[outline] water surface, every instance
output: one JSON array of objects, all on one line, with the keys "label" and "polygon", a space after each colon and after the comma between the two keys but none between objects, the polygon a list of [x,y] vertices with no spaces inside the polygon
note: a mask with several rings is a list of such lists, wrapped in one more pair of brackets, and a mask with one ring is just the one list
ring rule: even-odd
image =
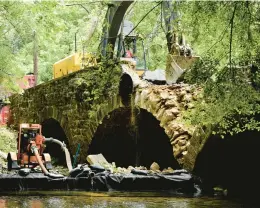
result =
[{"label": "water surface", "polygon": [[246,201],[226,199],[222,197],[193,197],[173,196],[169,193],[138,192],[88,192],[66,191],[61,192],[55,191],[47,191],[45,192],[20,192],[2,193],[0,197],[0,208],[5,207],[14,207],[49,208],[82,208],[99,207],[128,208],[132,207],[139,208],[159,208],[163,207],[168,208],[172,207],[175,208],[196,208],[200,207],[204,208],[233,208],[256,207],[260,206],[255,205],[250,201]]}]

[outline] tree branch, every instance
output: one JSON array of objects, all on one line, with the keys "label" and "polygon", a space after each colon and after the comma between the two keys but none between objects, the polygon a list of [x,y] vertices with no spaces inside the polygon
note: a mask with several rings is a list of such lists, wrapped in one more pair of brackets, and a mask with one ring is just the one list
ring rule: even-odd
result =
[{"label": "tree branch", "polygon": [[206,51],[202,54],[203,56],[206,52],[207,53],[216,45],[223,40],[224,36],[226,33],[229,25],[227,25],[225,29],[224,29],[222,34],[221,34],[219,39]]},{"label": "tree branch", "polygon": [[157,4],[145,14],[137,24],[126,36],[129,36],[131,33],[132,32],[136,29],[139,25],[150,13],[151,12],[163,2],[161,1]]},{"label": "tree branch", "polygon": [[88,13],[89,13],[88,9],[81,4],[77,3],[78,4],[68,4],[65,6],[80,6]]}]

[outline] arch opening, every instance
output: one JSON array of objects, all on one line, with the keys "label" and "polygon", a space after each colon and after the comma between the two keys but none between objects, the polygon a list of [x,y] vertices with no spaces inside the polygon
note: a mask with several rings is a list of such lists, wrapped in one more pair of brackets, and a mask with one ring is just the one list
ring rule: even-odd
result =
[{"label": "arch opening", "polygon": [[[42,132],[43,136],[47,138],[52,137],[55,139],[57,139],[65,143],[68,149],[69,149],[69,143],[65,133],[63,129],[58,121],[52,118],[51,118],[42,122]],[[51,157],[53,162],[56,164],[62,165],[66,165],[66,162],[65,153],[64,153],[59,145],[55,143],[47,142],[46,145],[46,147],[44,151],[45,152],[49,153]]]},{"label": "arch opening", "polygon": [[[179,168],[179,164],[173,155],[173,150],[168,137],[165,133],[163,128],[159,126],[159,121],[150,113],[142,109],[131,109],[126,107],[122,107],[113,111],[104,118],[102,124],[98,126],[97,130],[88,149],[88,154],[97,154],[102,153],[109,163],[115,162],[117,167],[140,166],[146,166],[148,169],[153,162],[157,162],[161,169],[171,167],[175,169]],[[133,119],[133,114],[135,115]]]},{"label": "arch opening", "polygon": [[194,173],[202,178],[210,191],[214,187],[219,186],[227,190],[229,195],[244,197],[251,197],[258,193],[260,185],[260,171],[258,166],[260,155],[260,132],[256,131],[246,131],[233,136],[230,135],[225,137],[225,139],[215,136],[209,138],[198,156],[195,164]]}]

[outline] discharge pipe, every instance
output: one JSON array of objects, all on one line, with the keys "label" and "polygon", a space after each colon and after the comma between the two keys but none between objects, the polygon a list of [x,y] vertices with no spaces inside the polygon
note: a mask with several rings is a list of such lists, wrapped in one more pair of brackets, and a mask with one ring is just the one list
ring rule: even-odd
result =
[{"label": "discharge pipe", "polygon": [[66,163],[69,171],[73,170],[72,169],[72,166],[70,154],[67,148],[66,149],[66,145],[65,143],[60,141],[60,140],[52,138],[52,137],[48,138],[44,138],[46,142],[52,142],[57,144],[61,146],[62,149],[65,153]]},{"label": "discharge pipe", "polygon": [[63,178],[64,176],[60,174],[56,174],[50,173],[48,171],[45,167],[39,155],[38,149],[37,146],[33,145],[32,147],[31,145],[31,150],[34,154],[38,163],[41,168],[43,173],[47,176],[54,178]]},{"label": "discharge pipe", "polygon": [[39,155],[38,149],[37,146],[31,146],[31,150],[36,157],[36,159],[42,170],[45,175],[49,175],[49,172],[48,171],[43,164],[43,163]]}]

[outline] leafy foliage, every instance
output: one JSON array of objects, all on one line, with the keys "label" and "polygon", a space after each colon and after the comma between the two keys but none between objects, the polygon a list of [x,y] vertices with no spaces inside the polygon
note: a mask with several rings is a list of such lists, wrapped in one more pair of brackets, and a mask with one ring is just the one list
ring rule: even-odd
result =
[{"label": "leafy foliage", "polygon": [[122,73],[120,65],[111,60],[107,62],[100,62],[96,68],[86,69],[88,73],[85,73],[83,79],[77,79],[75,84],[73,80],[73,86],[76,86],[77,91],[76,95],[76,99],[89,111],[88,116],[91,118],[97,114],[98,109],[102,108],[102,105],[107,103],[106,100],[108,100],[113,96],[118,94],[118,89],[120,78]]},{"label": "leafy foliage", "polygon": [[259,31],[259,4],[255,2],[194,2],[190,4],[184,2],[181,9],[185,10],[182,20],[187,27],[182,30],[189,34],[189,38],[196,49],[197,54],[201,56],[201,61],[193,66],[194,67],[185,74],[184,80],[190,83],[197,84],[203,87],[203,97],[196,102],[195,108],[191,110],[185,115],[188,122],[194,125],[213,125],[215,133],[219,133],[223,136],[226,134],[232,134],[252,129],[260,130],[260,121],[258,116],[260,112],[259,79],[259,70],[257,67],[259,64],[259,37],[257,34]]},{"label": "leafy foliage", "polygon": [[[52,79],[52,67],[55,62],[73,53],[75,49],[74,44],[75,34],[77,34],[77,49],[81,51],[83,50],[90,52],[96,51],[97,45],[96,41],[100,34],[89,34],[93,38],[93,42],[84,42],[86,36],[92,25],[86,23],[94,17],[98,19],[102,17],[102,10],[99,16],[101,4],[89,4],[87,11],[81,7],[76,5],[71,5],[69,2],[64,4],[57,1],[29,1],[20,2],[0,1],[0,21],[4,23],[0,29],[1,38],[0,42],[1,46],[0,59],[1,64],[4,68],[0,71],[0,78],[7,80],[12,79],[9,85],[11,86],[15,85],[16,80],[20,78],[25,74],[33,71],[33,43],[34,45],[33,31],[36,31],[38,47],[39,83]],[[101,24],[96,24],[95,27],[101,28]]]}]

